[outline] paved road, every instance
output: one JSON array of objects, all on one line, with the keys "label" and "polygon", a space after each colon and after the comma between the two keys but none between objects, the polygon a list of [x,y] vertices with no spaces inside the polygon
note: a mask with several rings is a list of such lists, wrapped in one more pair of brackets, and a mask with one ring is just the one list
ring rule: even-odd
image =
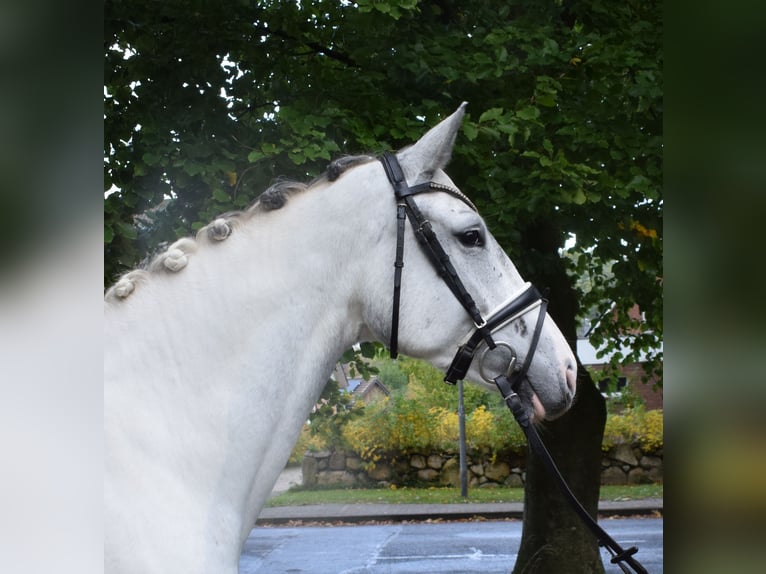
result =
[{"label": "paved road", "polygon": [[[299,574],[407,574],[411,573],[468,574],[507,574],[513,567],[521,535],[521,521],[490,521],[473,522],[389,524],[327,527],[255,527],[247,541],[240,562],[240,574]],[[599,522],[624,548],[633,545],[640,547],[636,557],[651,574],[663,574],[662,518],[623,518]],[[621,570],[608,562],[608,554],[603,550],[606,572],[618,574]]]}]

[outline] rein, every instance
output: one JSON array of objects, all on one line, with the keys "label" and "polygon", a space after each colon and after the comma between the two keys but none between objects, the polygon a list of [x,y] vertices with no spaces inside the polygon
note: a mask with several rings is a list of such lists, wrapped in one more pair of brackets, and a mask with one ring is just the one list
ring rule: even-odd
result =
[{"label": "rein", "polygon": [[634,546],[624,549],[605,531],[598,524],[581,504],[569,487],[531,421],[516,391],[521,380],[517,379],[512,382],[504,375],[499,375],[494,381],[508,407],[527,438],[529,444],[555,478],[564,496],[583,523],[596,537],[600,546],[605,547],[611,555],[611,563],[617,564],[625,573],[630,573],[629,566],[638,574],[647,574],[646,570],[633,556],[639,549]]},{"label": "rein", "polygon": [[[527,373],[537,346],[546,314],[548,301],[535,287],[527,282],[521,292],[511,297],[484,319],[474,300],[463,284],[448,255],[440,243],[430,223],[418,208],[414,196],[420,193],[438,191],[446,192],[464,202],[476,212],[475,207],[465,195],[455,188],[433,182],[423,183],[410,187],[395,155],[387,153],[379,157],[394,191],[397,202],[397,234],[392,317],[389,350],[392,358],[398,357],[398,334],[401,281],[404,264],[404,244],[405,220],[409,218],[417,239],[433,266],[471,318],[475,328],[458,350],[445,376],[445,382],[453,384],[464,378],[481,343],[486,342],[487,348],[480,358],[480,374],[486,381],[495,383],[508,407],[525,434],[530,445],[556,479],[564,495],[580,518],[612,556],[611,562],[617,564],[624,572],[629,573],[628,565],[638,574],[647,574],[647,570],[632,556],[639,550],[635,547],[624,549],[603,530],[579,502],[565,481],[524,408],[517,392]],[[534,332],[523,365],[518,365],[514,349],[507,343],[493,340],[492,333],[532,310],[537,305],[539,310]],[[512,356],[504,374],[493,378],[483,372],[483,361],[486,354],[498,347],[503,347],[510,351]]]}]

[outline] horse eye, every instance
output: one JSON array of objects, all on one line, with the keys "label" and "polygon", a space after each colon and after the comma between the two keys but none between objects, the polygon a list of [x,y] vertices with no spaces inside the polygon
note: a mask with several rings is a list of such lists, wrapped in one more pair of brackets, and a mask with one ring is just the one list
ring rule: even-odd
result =
[{"label": "horse eye", "polygon": [[484,239],[483,235],[479,229],[471,229],[457,235],[458,239],[464,246],[469,247],[480,247],[484,245]]}]

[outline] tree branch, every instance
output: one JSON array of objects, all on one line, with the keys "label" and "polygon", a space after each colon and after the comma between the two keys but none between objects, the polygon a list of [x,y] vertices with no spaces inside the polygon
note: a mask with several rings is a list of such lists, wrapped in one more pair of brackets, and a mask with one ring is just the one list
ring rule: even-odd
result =
[{"label": "tree branch", "polygon": [[357,68],[361,67],[347,54],[333,48],[323,46],[319,43],[314,41],[301,40],[279,30],[270,30],[271,33],[283,39],[302,44],[311,49],[311,52],[318,55],[323,55],[327,57],[340,62],[350,67]]}]

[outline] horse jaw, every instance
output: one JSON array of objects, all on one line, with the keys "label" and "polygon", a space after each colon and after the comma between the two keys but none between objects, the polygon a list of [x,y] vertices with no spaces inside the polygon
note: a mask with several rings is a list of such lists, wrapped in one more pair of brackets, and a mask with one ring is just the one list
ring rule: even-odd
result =
[{"label": "horse jaw", "polygon": [[463,102],[456,111],[430,130],[413,145],[400,151],[397,156],[407,179],[410,185],[415,185],[432,179],[434,173],[438,170],[444,169],[451,158],[452,150],[465,113],[467,102]]}]

